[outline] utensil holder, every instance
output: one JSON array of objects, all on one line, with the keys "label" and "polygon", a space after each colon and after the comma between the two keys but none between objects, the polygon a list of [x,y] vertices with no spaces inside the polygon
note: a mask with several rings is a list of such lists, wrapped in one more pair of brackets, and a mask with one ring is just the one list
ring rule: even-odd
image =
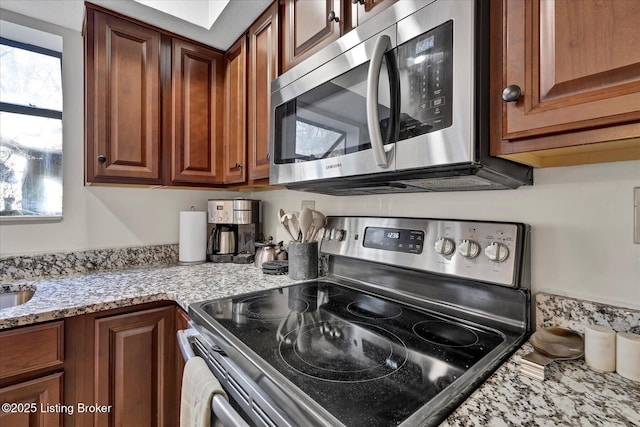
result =
[{"label": "utensil holder", "polygon": [[314,279],[318,277],[318,244],[317,240],[312,242],[291,242],[288,247],[289,267],[289,272],[288,274],[291,279],[302,280]]}]

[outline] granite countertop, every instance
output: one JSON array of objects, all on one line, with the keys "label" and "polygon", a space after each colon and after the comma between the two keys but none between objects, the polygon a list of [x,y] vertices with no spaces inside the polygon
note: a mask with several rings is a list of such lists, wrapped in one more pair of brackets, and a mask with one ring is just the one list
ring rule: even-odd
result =
[{"label": "granite countertop", "polygon": [[31,324],[83,314],[156,301],[173,300],[186,311],[190,303],[292,284],[296,282],[285,275],[266,275],[252,264],[245,265],[204,263],[197,265],[156,267],[72,275],[47,279],[23,280],[1,285],[5,292],[15,290],[36,289],[33,298],[25,304],[0,310],[0,330],[13,327]]},{"label": "granite countertop", "polygon": [[[640,425],[640,383],[626,379],[614,373],[603,373],[587,368],[583,360],[556,362],[547,366],[547,378],[543,383],[519,375],[520,358],[532,350],[529,344],[525,344],[482,385],[452,414],[443,422],[442,426],[630,426]],[[5,290],[36,289],[34,297],[27,303],[0,311],[0,330],[82,314],[161,300],[173,300],[186,310],[190,303],[292,284],[297,282],[285,276],[268,276],[252,265],[218,264],[207,263],[202,265],[158,267],[82,274],[48,279],[23,280],[1,285]]]}]

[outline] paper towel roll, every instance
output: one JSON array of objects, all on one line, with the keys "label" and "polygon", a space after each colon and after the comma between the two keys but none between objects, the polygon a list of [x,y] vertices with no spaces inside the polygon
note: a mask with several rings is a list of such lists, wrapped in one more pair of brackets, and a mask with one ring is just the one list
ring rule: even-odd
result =
[{"label": "paper towel roll", "polygon": [[207,227],[207,213],[203,211],[180,211],[179,239],[179,263],[200,263],[206,261]]},{"label": "paper towel roll", "polygon": [[636,381],[640,381],[640,335],[626,332],[619,332],[616,337],[616,369],[617,373],[626,378]]},{"label": "paper towel roll", "polygon": [[585,361],[587,365],[595,369],[608,372],[613,372],[616,368],[616,333],[611,329],[607,327],[594,325],[587,325],[585,328]]}]

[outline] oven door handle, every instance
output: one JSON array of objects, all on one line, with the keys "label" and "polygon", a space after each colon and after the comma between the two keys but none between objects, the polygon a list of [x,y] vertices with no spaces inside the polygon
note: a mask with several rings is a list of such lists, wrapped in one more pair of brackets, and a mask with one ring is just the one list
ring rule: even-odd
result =
[{"label": "oven door handle", "polygon": [[[226,398],[219,394],[215,394],[211,402],[211,409],[220,422],[225,426],[242,427],[250,427],[240,415],[239,415]],[[198,332],[192,328],[188,328],[190,329],[177,331],[177,342],[184,359],[186,361],[196,356],[189,342],[189,337],[198,335]]]},{"label": "oven door handle", "polygon": [[390,157],[386,154],[394,149],[395,144],[384,145],[382,139],[381,129],[379,121],[378,108],[378,88],[382,64],[385,53],[391,46],[391,38],[387,35],[381,35],[376,41],[370,62],[367,79],[366,103],[367,123],[368,130],[376,163],[381,167],[389,167]]}]

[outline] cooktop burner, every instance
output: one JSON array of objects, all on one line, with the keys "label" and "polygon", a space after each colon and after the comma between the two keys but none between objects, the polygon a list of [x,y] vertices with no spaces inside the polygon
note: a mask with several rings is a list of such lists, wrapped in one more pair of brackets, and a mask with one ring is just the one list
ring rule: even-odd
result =
[{"label": "cooktop burner", "polygon": [[203,305],[203,309],[232,334],[299,388],[329,411],[346,425],[397,425],[461,376],[465,371],[502,342],[504,337],[498,332],[452,319],[442,315],[404,305],[398,302],[328,282],[317,281],[263,292],[253,296],[222,300]]},{"label": "cooktop burner", "polygon": [[336,320],[305,325],[288,333],[280,343],[279,348],[280,356],[289,367],[304,375],[323,380],[337,382],[360,382],[376,380],[396,372],[407,361],[407,349],[401,339],[387,330],[374,326]]},{"label": "cooktop burner", "polygon": [[472,330],[463,326],[446,321],[442,321],[438,320],[434,321],[430,320],[416,323],[412,329],[416,335],[432,343],[452,347],[466,347],[477,343],[479,339],[478,335]]}]

